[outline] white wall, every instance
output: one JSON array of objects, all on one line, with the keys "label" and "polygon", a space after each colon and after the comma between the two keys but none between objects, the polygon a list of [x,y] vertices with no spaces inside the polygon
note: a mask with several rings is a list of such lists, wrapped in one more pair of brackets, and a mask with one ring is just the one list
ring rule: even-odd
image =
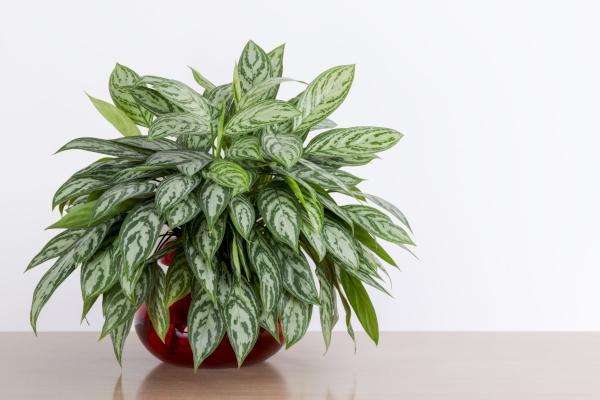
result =
[{"label": "white wall", "polygon": [[[394,330],[575,330],[600,329],[600,162],[600,76],[598,3],[574,1],[309,1],[299,2],[269,1],[207,2],[117,1],[90,2],[64,1],[7,1],[0,5],[0,87],[2,197],[0,201],[3,264],[0,279],[0,330],[27,330],[31,292],[48,264],[23,276],[25,264],[53,233],[42,229],[57,217],[49,211],[52,192],[74,171],[95,157],[79,151],[50,156],[61,145],[76,136],[116,137],[117,133],[94,111],[82,91],[107,99],[107,77],[117,60],[145,74],[157,74],[192,82],[185,65],[193,65],[217,83],[230,80],[232,66],[245,42],[251,38],[267,48],[287,42],[285,76],[309,80],[326,67],[346,63],[357,63],[356,81],[345,105],[332,117],[342,125],[381,125],[399,129],[407,135],[395,149],[383,154],[383,159],[356,172],[369,179],[363,188],[393,201],[407,213],[415,229],[420,262],[390,247],[404,271],[392,272],[394,299],[374,295],[382,329]],[[60,288],[41,315],[40,330],[100,329],[99,310],[95,309],[90,326],[79,327],[80,301],[77,275]]]}]

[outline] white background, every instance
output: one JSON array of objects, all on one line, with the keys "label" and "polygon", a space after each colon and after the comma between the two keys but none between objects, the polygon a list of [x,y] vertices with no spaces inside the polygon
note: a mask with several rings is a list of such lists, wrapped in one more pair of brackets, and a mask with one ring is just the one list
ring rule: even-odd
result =
[{"label": "white background", "polygon": [[[319,1],[287,2],[279,0],[226,2],[122,1],[85,2],[79,1],[13,1],[0,4],[1,223],[0,330],[27,330],[32,289],[49,264],[22,275],[30,258],[54,233],[43,229],[58,217],[49,210],[52,193],[73,172],[96,157],[79,151],[50,156],[60,146],[76,136],[114,137],[118,135],[87,101],[83,91],[108,100],[107,77],[117,60],[143,74],[164,75],[193,84],[187,65],[192,65],[216,83],[229,82],[233,65],[246,41],[251,38],[268,50],[286,41],[285,76],[309,81],[328,66],[357,63],[356,81],[345,104],[332,116],[341,126],[374,125],[393,127],[407,134],[400,144],[371,165],[355,172],[368,179],[363,188],[395,202],[410,218],[417,237],[419,262],[389,246],[403,272],[392,272],[394,300],[373,292],[382,330],[600,330],[600,121],[599,5],[591,1]],[[74,274],[55,294],[43,312],[38,325],[41,330],[100,330],[99,309],[94,309],[90,327],[78,325],[81,308],[78,274]],[[301,89],[290,83],[285,93]]]}]

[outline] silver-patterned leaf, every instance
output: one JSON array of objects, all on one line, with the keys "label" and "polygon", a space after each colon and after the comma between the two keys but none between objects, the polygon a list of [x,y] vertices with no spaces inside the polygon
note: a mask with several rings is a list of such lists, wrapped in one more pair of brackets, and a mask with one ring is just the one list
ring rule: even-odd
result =
[{"label": "silver-patterned leaf", "polygon": [[208,179],[203,186],[200,192],[200,203],[201,207],[209,226],[213,226],[221,214],[227,207],[231,198],[231,190],[216,183]]},{"label": "silver-patterned leaf", "polygon": [[346,156],[339,156],[335,157],[331,156],[324,157],[320,156],[307,156],[306,159],[321,166],[329,167],[334,168],[339,168],[345,166],[359,166],[367,164],[374,160],[380,158],[373,154],[362,154],[364,155]]},{"label": "silver-patterned leaf", "polygon": [[110,331],[110,335],[113,346],[113,350],[116,358],[120,366],[122,362],[122,357],[124,346],[126,339],[130,332],[133,321],[133,316],[127,319],[123,322],[114,328]]},{"label": "silver-patterned leaf", "polygon": [[195,134],[181,135],[176,138],[176,143],[180,148],[205,152],[209,149],[213,140],[213,135],[204,133],[202,134]]},{"label": "silver-patterned leaf", "polygon": [[275,309],[282,291],[282,280],[280,271],[281,267],[277,257],[263,238],[257,233],[248,243],[248,249],[249,257],[258,275],[260,286],[260,295],[262,303],[262,307],[263,313],[270,313]]},{"label": "silver-patterned leaf", "polygon": [[322,203],[316,199],[310,198],[312,197],[304,196],[303,207],[305,211],[303,214],[307,221],[316,232],[321,232],[323,226],[324,218],[324,207]]},{"label": "silver-patterned leaf", "polygon": [[254,293],[250,286],[243,280],[237,285],[235,285],[229,296],[224,312],[228,336],[231,344],[236,354],[238,366],[241,366],[246,357],[253,347],[257,339],[259,330],[259,307]]},{"label": "silver-patterned leaf", "polygon": [[324,340],[327,351],[331,341],[332,331],[338,320],[337,304],[335,291],[333,285],[323,271],[317,268],[317,275],[320,287],[319,294],[319,301],[320,307],[319,307],[321,327]]},{"label": "silver-patterned leaf", "polygon": [[352,235],[339,223],[329,218],[325,218],[323,229],[323,236],[328,252],[330,253],[345,265],[354,269],[358,268],[359,260]]},{"label": "silver-patterned leaf", "polygon": [[109,247],[96,253],[90,260],[82,264],[80,277],[82,296],[84,304],[89,303],[99,295],[105,292],[118,282],[118,273],[117,266],[113,261],[114,257]]},{"label": "silver-patterned leaf", "polygon": [[282,277],[283,285],[287,291],[301,301],[307,303],[318,304],[318,295],[311,271],[310,267],[305,257],[302,253],[297,253],[290,249],[284,246],[280,246],[275,250],[278,254],[281,273]]},{"label": "silver-patterned leaf", "polygon": [[214,259],[208,259],[202,255],[196,245],[194,240],[188,234],[185,241],[185,253],[189,267],[201,286],[204,288],[214,301],[216,301],[216,290],[218,279],[218,270]]},{"label": "silver-patterned leaf", "polygon": [[307,217],[303,216],[301,228],[301,231],[305,238],[309,243],[311,247],[315,250],[319,261],[323,260],[326,254],[326,246],[321,231],[315,230],[311,223],[308,221]]},{"label": "silver-patterned leaf", "polygon": [[302,179],[316,184],[328,190],[333,190],[352,195],[353,191],[352,187],[363,181],[361,179],[346,172],[328,167],[323,167],[304,159],[300,160],[301,166],[299,165],[292,173]]},{"label": "silver-patterned leaf", "polygon": [[286,82],[303,82],[293,79],[289,78],[277,77],[270,77],[252,87],[249,91],[245,93],[238,105],[238,108],[242,109],[248,107],[252,105],[260,102],[266,99],[274,99],[274,96],[270,96],[274,89],[278,88],[281,83]]},{"label": "silver-patterned leaf", "polygon": [[327,129],[331,129],[336,127],[337,125],[335,122],[330,119],[326,118],[320,122],[310,128],[311,131],[316,130]]},{"label": "silver-patterned leaf", "polygon": [[355,224],[359,225],[372,234],[385,240],[395,243],[413,245],[414,243],[406,231],[399,226],[394,224],[388,216],[382,212],[372,207],[361,205],[347,205],[342,207],[345,211],[349,213]]},{"label": "silver-patterned leaf", "polygon": [[282,306],[282,313],[281,318],[283,327],[283,331],[285,339],[286,349],[290,348],[302,338],[306,332],[312,315],[312,304],[308,304],[298,300],[293,296],[287,294],[283,297]]},{"label": "silver-patterned leaf", "polygon": [[387,211],[395,217],[410,230],[412,231],[408,220],[402,211],[394,205],[386,200],[380,197],[371,194],[363,193],[358,193],[374,204],[382,208]]},{"label": "silver-patterned leaf", "polygon": [[212,227],[209,226],[207,220],[203,219],[198,225],[197,227],[192,227],[190,234],[193,238],[195,244],[195,248],[199,251],[202,256],[209,260],[212,260],[221,244],[226,230],[226,217],[220,217]]},{"label": "silver-patterned leaf", "polygon": [[159,116],[156,120],[154,120],[148,132],[148,136],[153,139],[163,138],[169,136],[192,135],[204,135],[210,138],[211,126],[210,116],[200,116],[190,113],[171,113]]},{"label": "silver-patterned leaf", "polygon": [[327,131],[319,134],[313,138],[305,149],[306,155],[342,157],[360,156],[366,154],[374,154],[388,149],[395,145],[402,138],[402,134],[392,129],[376,127],[354,127],[350,128],[340,128]]},{"label": "silver-patterned leaf", "polygon": [[241,92],[242,95],[249,91],[252,87],[268,78],[270,75],[270,62],[268,57],[262,48],[252,41],[249,41],[244,48],[240,57],[238,64],[238,70]]},{"label": "silver-patterned leaf", "polygon": [[259,139],[255,136],[242,136],[233,142],[233,143],[226,151],[227,158],[237,160],[245,160],[262,161],[263,159],[260,149],[260,144]]},{"label": "silver-patterned leaf", "polygon": [[203,152],[192,150],[170,150],[164,151],[157,152],[150,156],[146,161],[146,165],[155,166],[178,166],[176,167],[186,166],[186,169],[193,166],[194,173],[188,173],[193,171],[186,170],[181,172],[187,175],[192,175],[208,164],[212,161],[212,156]]},{"label": "silver-patterned leaf", "polygon": [[121,227],[119,235],[119,247],[122,258],[123,265],[132,269],[144,263],[154,248],[162,227],[163,222],[156,210],[154,204],[150,203],[139,207],[130,212],[125,219]]},{"label": "silver-patterned leaf", "polygon": [[246,239],[248,239],[256,220],[254,206],[248,197],[242,194],[240,194],[232,198],[229,204],[229,212],[231,220],[239,233]]},{"label": "silver-patterned leaf", "polygon": [[135,181],[146,180],[163,176],[172,173],[168,168],[164,168],[160,166],[138,166],[136,167],[128,168],[121,171],[115,174],[113,178],[110,182],[111,185],[128,182]]},{"label": "silver-patterned leaf", "polygon": [[185,256],[177,254],[173,260],[172,263],[167,270],[166,279],[166,302],[167,306],[170,306],[190,293],[193,277],[187,263]]},{"label": "silver-patterned leaf", "polygon": [[[269,60],[270,68],[270,77],[281,77],[283,74],[283,61],[285,46],[285,44],[283,44],[266,53]],[[276,98],[278,91],[278,86],[273,87],[266,96],[266,98],[272,99]]]},{"label": "silver-patterned leaf", "polygon": [[[139,105],[144,109],[157,116],[170,113],[183,111],[182,109],[168,100],[156,90],[143,86],[128,87],[128,91]],[[146,125],[150,127],[150,124]]]},{"label": "silver-patterned leaf", "polygon": [[97,200],[94,206],[93,212],[91,216],[92,220],[99,220],[109,214],[114,207],[128,199],[136,197],[146,197],[155,192],[155,185],[151,183],[145,182],[134,181],[118,184],[104,192]]},{"label": "silver-patterned leaf", "polygon": [[240,193],[249,190],[252,179],[249,173],[244,168],[232,161],[222,159],[213,161],[204,172],[205,177],[210,179],[224,187],[231,188],[236,193]]},{"label": "silver-patterned leaf", "polygon": [[132,137],[126,137],[115,139],[112,141],[130,146],[152,151],[173,150],[177,149],[177,144],[173,141],[165,138],[157,139],[151,139],[147,136],[136,136]]},{"label": "silver-patterned leaf", "polygon": [[66,181],[63,185],[61,185],[55,194],[52,201],[52,208],[53,208],[62,203],[70,201],[82,196],[107,187],[108,183],[104,177],[99,178],[91,176],[73,176]]},{"label": "silver-patterned leaf", "polygon": [[141,134],[139,129],[133,120],[130,119],[126,113],[112,104],[97,98],[95,98],[87,94],[88,97],[94,106],[101,115],[124,136],[137,136]]},{"label": "silver-patterned leaf", "polygon": [[60,148],[57,152],[76,149],[114,156],[127,159],[140,160],[146,159],[148,155],[145,151],[133,148],[110,140],[88,137],[83,137],[81,138],[77,138],[72,140]]},{"label": "silver-patterned leaf", "polygon": [[302,146],[302,140],[298,135],[294,134],[273,133],[267,130],[261,135],[261,149],[263,154],[268,158],[275,161],[288,169],[295,165],[299,161],[302,156],[303,147]]},{"label": "silver-patterned leaf", "polygon": [[165,274],[158,264],[155,264],[150,266],[153,275],[152,284],[146,303],[149,317],[153,327],[160,339],[164,342],[169,326],[170,321],[166,295],[166,283]]},{"label": "silver-patterned leaf", "polygon": [[112,72],[109,79],[109,91],[114,104],[126,114],[131,119],[139,125],[149,127],[152,120],[152,114],[138,104],[130,92],[129,87],[135,84],[141,77],[136,72],[125,66],[117,63]]},{"label": "silver-patterned leaf", "polygon": [[324,207],[330,211],[343,221],[353,230],[353,220],[346,211],[342,208],[327,194],[318,192],[317,197]]},{"label": "silver-patterned leaf", "polygon": [[83,229],[68,229],[53,237],[30,262],[26,270],[28,270],[47,261],[58,257],[66,253],[79,238],[84,234],[85,230]]},{"label": "silver-patterned leaf", "polygon": [[261,215],[268,229],[278,241],[286,244],[296,250],[300,229],[301,217],[299,207],[295,199],[288,191],[276,186],[270,186],[263,189],[257,196],[257,204]]},{"label": "silver-patterned leaf", "polygon": [[217,286],[217,302],[220,308],[222,315],[225,315],[225,309],[231,292],[233,288],[233,279],[231,275],[223,263],[221,263],[219,271],[220,271]]},{"label": "silver-patterned leaf", "polygon": [[275,340],[279,343],[281,342],[277,311],[278,306],[273,312],[267,313],[263,311],[260,316],[259,319],[260,326],[270,333]]},{"label": "silver-patterned leaf", "polygon": [[165,214],[168,209],[187,197],[199,184],[201,182],[201,178],[197,175],[189,176],[182,174],[176,174],[166,178],[158,185],[155,198],[157,208],[161,214]]},{"label": "silver-patterned leaf", "polygon": [[193,113],[199,116],[209,118],[212,114],[210,103],[198,93],[188,86],[181,82],[174,80],[153,76],[144,76],[138,83],[148,85],[159,93],[170,102],[175,105],[188,112]]},{"label": "silver-patterned leaf", "polygon": [[206,78],[195,69],[191,67],[189,67],[192,72],[193,77],[196,82],[197,83],[206,90],[211,90],[215,88],[215,85]]},{"label": "silver-patterned leaf", "polygon": [[352,65],[343,65],[328,69],[322,73],[314,80],[309,85],[299,98],[297,104],[297,108],[301,111],[301,115],[294,118],[294,127],[295,131],[301,131],[307,129],[323,120],[331,114],[345,99],[350,89],[353,80],[355,67]]},{"label": "silver-patterned leaf", "polygon": [[188,336],[194,359],[194,368],[197,369],[206,358],[214,351],[221,341],[225,333],[225,324],[221,317],[218,306],[214,302],[210,295],[204,289],[197,289],[192,296],[192,301],[188,313]]},{"label": "silver-patterned leaf", "polygon": [[201,210],[200,202],[197,193],[192,192],[176,204],[168,209],[165,213],[165,217],[168,223],[169,227],[173,228],[181,226],[195,218]]},{"label": "silver-patterned leaf", "polygon": [[[98,160],[73,174],[73,177],[81,177],[86,176],[110,178],[116,173],[123,169],[132,167],[139,165],[140,161],[105,157]],[[133,139],[131,138],[120,138],[123,139]]]},{"label": "silver-patterned leaf", "polygon": [[30,322],[33,330],[37,335],[37,320],[42,308],[47,302],[57,288],[76,268],[77,265],[74,260],[72,251],[68,251],[67,253],[63,254],[47,272],[42,277],[34,290],[32,304],[30,314]]},{"label": "silver-patterned leaf", "polygon": [[232,100],[232,84],[231,83],[227,84],[218,86],[213,89],[207,90],[204,93],[204,97],[208,99],[214,106],[218,106],[223,103],[230,103]]},{"label": "silver-patterned leaf", "polygon": [[88,229],[78,240],[73,246],[73,258],[76,263],[83,263],[92,257],[100,247],[110,228],[116,221],[114,218],[94,226]]},{"label": "silver-patterned leaf", "polygon": [[230,119],[225,127],[225,134],[230,135],[237,135],[253,131],[266,126],[283,122],[291,119],[300,114],[299,111],[291,104],[283,101],[275,100],[265,100],[244,109],[237,113]]}]

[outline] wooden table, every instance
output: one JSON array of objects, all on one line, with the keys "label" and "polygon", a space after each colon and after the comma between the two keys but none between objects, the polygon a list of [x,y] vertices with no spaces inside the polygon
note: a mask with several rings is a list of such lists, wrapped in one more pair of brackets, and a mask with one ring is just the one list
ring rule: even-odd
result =
[{"label": "wooden table", "polygon": [[351,342],[341,333],[336,333],[330,351],[324,356],[320,333],[314,332],[288,351],[282,351],[265,363],[241,369],[202,370],[196,375],[189,369],[162,364],[144,350],[133,333],[128,340],[123,369],[114,360],[109,340],[97,343],[97,334],[81,333],[41,333],[37,339],[30,333],[0,333],[0,399],[73,399],[84,400],[107,399],[312,399],[340,400],[415,399],[569,399],[600,399],[600,333],[383,333],[379,347],[375,348],[363,335],[358,338],[358,349],[354,355]]}]

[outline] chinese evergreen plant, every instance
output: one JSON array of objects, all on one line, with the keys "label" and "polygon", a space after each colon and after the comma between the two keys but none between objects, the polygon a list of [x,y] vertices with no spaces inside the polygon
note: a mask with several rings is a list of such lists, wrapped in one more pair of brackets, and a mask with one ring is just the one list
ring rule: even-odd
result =
[{"label": "chinese evergreen plant", "polygon": [[[178,81],[154,76],[142,76],[118,63],[110,76],[109,89],[114,105],[91,97],[94,106],[124,136],[111,140],[87,137],[72,140],[58,151],[79,149],[107,155],[72,175],[55,193],[52,204],[65,214],[49,228],[64,229],[33,258],[27,270],[53,258],[58,259],[41,279],[34,292],[30,319],[34,332],[40,311],[57,287],[80,266],[83,303],[82,320],[100,296],[105,320],[100,337],[110,335],[118,362],[136,310],[145,302],[155,330],[163,340],[170,324],[168,306],[191,293],[192,301],[188,317],[188,332],[197,368],[227,333],[240,365],[254,345],[261,326],[278,339],[278,320],[282,325],[287,349],[300,340],[306,332],[314,306],[318,306],[325,345],[329,346],[332,329],[338,320],[337,297],[344,308],[348,333],[354,337],[350,316],[353,311],[369,336],[377,343],[379,334],[376,313],[363,284],[385,291],[380,273],[386,272],[379,260],[397,266],[375,237],[401,245],[412,245],[407,219],[393,204],[357,189],[362,180],[340,168],[366,164],[397,143],[402,135],[393,129],[374,127],[337,128],[327,117],[344,101],[354,78],[354,65],[336,66],[320,74],[295,97],[286,101],[276,99],[279,85],[292,79],[282,78],[284,45],[267,53],[253,42],[247,44],[234,68],[232,83],[216,86],[192,69],[193,77],[203,89],[202,94]],[[165,272],[157,260],[169,253],[176,253],[172,264]],[[330,193],[345,195],[358,204],[338,205]],[[368,202],[390,213],[394,220]]]}]

